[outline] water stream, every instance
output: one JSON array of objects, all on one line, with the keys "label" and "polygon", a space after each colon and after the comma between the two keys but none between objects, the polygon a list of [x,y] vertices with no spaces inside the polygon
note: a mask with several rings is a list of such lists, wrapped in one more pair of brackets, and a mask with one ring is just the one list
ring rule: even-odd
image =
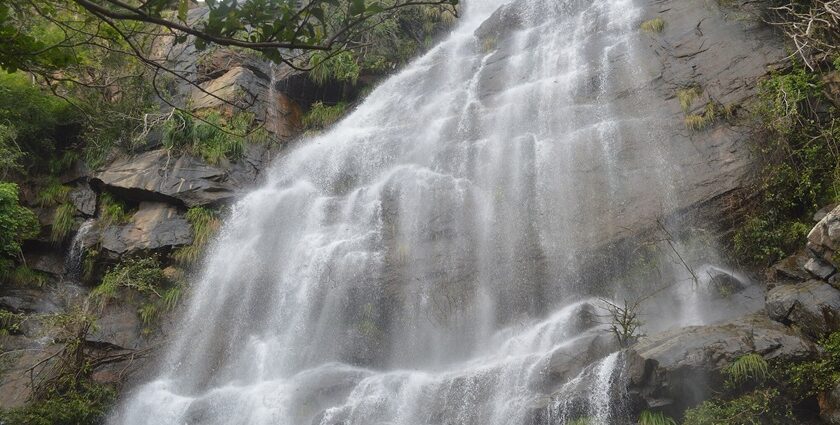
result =
[{"label": "water stream", "polygon": [[667,142],[659,134],[661,116],[643,86],[652,76],[638,51],[646,47],[638,29],[643,13],[635,0],[518,0],[496,21],[502,0],[465,0],[461,21],[445,40],[377,88],[356,110],[326,133],[300,142],[276,161],[264,185],[238,201],[194,284],[181,325],[149,379],[128,393],[110,423],[131,425],[234,424],[409,425],[431,424],[498,425],[566,422],[585,416],[600,424],[624,421],[614,401],[622,358],[597,314],[598,304],[585,285],[586,253],[618,236],[626,226],[667,213],[680,192]]}]

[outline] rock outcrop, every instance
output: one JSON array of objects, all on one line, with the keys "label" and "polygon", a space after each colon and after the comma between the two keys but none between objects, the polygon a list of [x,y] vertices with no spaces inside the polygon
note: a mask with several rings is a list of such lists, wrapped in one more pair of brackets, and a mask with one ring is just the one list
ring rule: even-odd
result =
[{"label": "rock outcrop", "polygon": [[810,280],[800,284],[789,284],[776,286],[769,291],[766,298],[766,306],[769,317],[782,323],[793,325],[814,339],[819,339],[829,333],[840,329],[840,291],[824,282],[817,280]]},{"label": "rock outcrop", "polygon": [[163,203],[147,202],[142,202],[129,223],[122,225],[105,227],[96,232],[91,232],[88,236],[89,240],[86,245],[91,246],[98,242],[102,248],[116,255],[134,254],[140,251],[152,251],[164,248],[171,248],[190,244],[193,240],[190,224],[176,208]]},{"label": "rock outcrop", "polygon": [[209,164],[199,158],[186,154],[173,156],[171,152],[165,149],[159,149],[119,158],[96,172],[93,177],[96,184],[100,184],[124,198],[139,201],[161,201],[190,206],[216,204],[230,201],[246,187],[254,183],[260,170],[264,168],[269,160],[267,149],[261,146],[249,145],[243,158],[237,163],[218,165]]},{"label": "rock outcrop", "polygon": [[680,328],[643,338],[629,349],[626,365],[631,378],[628,387],[630,394],[646,407],[655,407],[678,413],[684,409],[708,398],[713,389],[721,383],[721,370],[742,355],[756,352],[768,360],[794,361],[812,358],[817,353],[814,344],[792,329],[771,320],[765,314],[759,313],[732,322],[716,325]]}]

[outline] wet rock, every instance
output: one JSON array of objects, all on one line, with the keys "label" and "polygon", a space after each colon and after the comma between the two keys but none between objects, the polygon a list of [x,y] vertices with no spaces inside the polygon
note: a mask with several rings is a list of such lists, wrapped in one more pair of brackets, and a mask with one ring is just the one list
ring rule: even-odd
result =
[{"label": "wet rock", "polygon": [[780,285],[770,290],[767,295],[766,304],[767,313],[772,319],[782,323],[794,325],[808,335],[817,339],[828,333],[840,328],[840,291],[826,283],[816,280],[811,280],[800,284]]},{"label": "wet rock", "polygon": [[811,258],[804,264],[804,269],[813,275],[821,279],[826,280],[835,273],[836,269],[833,265],[819,258]]},{"label": "wet rock", "polygon": [[95,181],[107,187],[124,198],[139,201],[160,201],[180,203],[189,207],[231,201],[242,189],[255,182],[258,173],[268,161],[266,148],[261,146],[248,145],[244,157],[235,163],[224,166],[209,165],[201,159],[187,154],[175,156],[165,149],[160,149],[120,158],[101,169],[94,175]]},{"label": "wet rock", "polygon": [[70,192],[68,196],[70,201],[76,208],[78,212],[86,216],[91,217],[95,215],[96,209],[97,198],[96,194],[86,182],[84,182],[75,186]]},{"label": "wet rock", "polygon": [[65,258],[63,253],[53,250],[41,250],[29,249],[24,252],[24,256],[27,265],[34,270],[47,273],[56,276],[62,275],[65,271]]},{"label": "wet rock", "polygon": [[625,366],[629,377],[628,389],[644,407],[661,407],[666,406],[676,412],[707,398],[712,388],[720,384],[722,378],[719,371],[741,356],[750,353],[758,353],[766,359],[799,360],[810,358],[817,352],[815,346],[790,328],[769,319],[766,315],[759,313],[724,324],[681,328],[642,338],[639,342],[630,348]]},{"label": "wet rock", "polygon": [[137,306],[129,303],[114,303],[107,306],[97,318],[97,326],[95,330],[87,339],[92,342],[96,343],[109,345],[127,349],[135,349],[143,346],[143,325],[137,314]]},{"label": "wet rock", "polygon": [[770,282],[795,281],[805,281],[811,279],[811,275],[805,268],[806,263],[812,258],[807,255],[807,250],[802,250],[776,263],[768,270],[767,277]]},{"label": "wet rock", "polygon": [[840,207],[836,207],[823,217],[808,234],[808,248],[813,252],[816,257],[821,259],[835,267],[834,260],[835,253],[840,244]]},{"label": "wet rock", "polygon": [[620,348],[612,335],[605,332],[589,334],[572,340],[553,351],[542,368],[537,368],[531,378],[531,386],[536,390],[544,393],[548,393],[575,376],[588,365]]},{"label": "wet rock", "polygon": [[118,226],[111,226],[101,230],[99,238],[102,248],[113,253],[121,255],[128,254],[139,251],[152,250],[188,245],[192,242],[192,231],[189,223],[176,208],[163,203],[149,202],[142,202],[130,223]]}]

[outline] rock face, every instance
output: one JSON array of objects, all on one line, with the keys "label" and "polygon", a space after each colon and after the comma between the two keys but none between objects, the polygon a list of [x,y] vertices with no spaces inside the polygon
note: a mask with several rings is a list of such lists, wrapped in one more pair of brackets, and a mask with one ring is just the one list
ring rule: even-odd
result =
[{"label": "rock face", "polygon": [[830,269],[830,272],[826,270],[821,270],[821,274],[825,274],[828,276],[819,276],[822,278],[827,278],[833,273],[836,266],[835,261],[836,250],[840,247],[840,207],[836,207],[823,216],[813,229],[808,233],[808,242],[807,246],[815,255],[815,263],[819,260],[819,266],[825,269]]},{"label": "rock face", "polygon": [[811,280],[800,284],[780,285],[770,290],[767,295],[766,306],[768,315],[773,319],[782,323],[794,325],[808,335],[817,339],[833,331],[840,329],[840,292],[828,284],[817,280]]},{"label": "rock face", "polygon": [[215,204],[231,200],[242,189],[255,181],[259,170],[264,167],[268,159],[265,147],[249,145],[243,158],[240,162],[226,166],[213,166],[198,158],[185,154],[174,158],[166,149],[160,149],[120,158],[95,173],[94,180],[127,198],[139,201],[153,200],[179,203],[188,207],[200,205]]},{"label": "rock face", "polygon": [[131,222],[125,225],[108,227],[102,230],[99,238],[102,248],[119,255],[130,254],[139,251],[150,250],[187,245],[192,242],[192,234],[190,224],[176,208],[163,203],[143,202],[132,218]]},{"label": "rock face", "polygon": [[[685,119],[688,114],[702,114],[708,104],[724,105],[734,110],[754,95],[757,82],[771,69],[780,65],[787,55],[780,38],[761,19],[751,2],[739,1],[727,8],[713,2],[695,2],[679,0],[648,0],[639,22],[659,17],[665,21],[664,30],[656,34],[640,31],[632,53],[638,57],[628,64],[624,55],[604,58],[608,82],[594,80],[580,84],[574,94],[582,103],[607,97],[616,122],[650,120],[650,124],[634,128],[629,125],[622,126],[620,140],[613,145],[612,164],[594,153],[576,158],[568,179],[586,184],[598,173],[607,173],[622,184],[618,191],[592,190],[585,199],[579,200],[580,210],[574,221],[601,230],[601,234],[588,235],[592,246],[602,246],[651,226],[661,213],[662,205],[668,205],[668,214],[697,213],[697,218],[721,220],[721,207],[703,208],[752,185],[753,157],[749,146],[750,130],[732,121],[717,118],[701,131],[686,129]],[[492,46],[477,85],[479,100],[489,109],[510,87],[504,86],[510,79],[508,62],[515,60],[526,42],[516,39],[516,30],[536,13],[528,3],[519,1],[501,8],[476,31],[476,37]],[[699,92],[684,111],[677,96],[678,90],[694,87]],[[649,110],[635,100],[640,98],[667,99],[664,106]],[[672,186],[659,188],[663,178],[662,170],[672,168],[680,172],[665,179],[673,179]],[[613,209],[595,217],[590,212],[606,205]],[[670,199],[662,195],[673,190],[677,192]],[[743,16],[745,10],[757,13],[747,18]],[[594,24],[592,30],[609,30]],[[564,83],[565,76],[558,76],[558,83]],[[661,164],[650,159],[662,158]],[[590,36],[583,30],[581,38]]]},{"label": "rock face", "polygon": [[626,365],[630,379],[628,387],[631,395],[643,406],[665,408],[670,411],[679,412],[685,408],[709,397],[711,389],[721,381],[720,370],[741,356],[750,353],[758,353],[766,359],[799,360],[810,358],[817,352],[815,346],[796,332],[781,324],[773,321],[760,313],[728,323],[718,325],[686,327],[643,338],[629,349]]},{"label": "rock face", "polygon": [[77,211],[85,216],[90,217],[94,216],[96,212],[96,204],[97,198],[96,194],[86,182],[82,182],[75,187],[68,195],[70,202],[76,207]]}]

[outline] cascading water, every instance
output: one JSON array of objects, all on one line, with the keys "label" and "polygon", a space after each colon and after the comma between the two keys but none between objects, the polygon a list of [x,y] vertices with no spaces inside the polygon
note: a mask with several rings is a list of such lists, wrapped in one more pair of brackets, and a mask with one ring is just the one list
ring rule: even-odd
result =
[{"label": "cascading water", "polygon": [[77,279],[80,277],[82,270],[82,263],[85,249],[84,242],[86,236],[92,227],[95,221],[94,219],[88,219],[82,223],[71,242],[65,262],[65,274],[72,279]]},{"label": "cascading water", "polygon": [[[620,359],[589,298],[575,277],[584,270],[585,252],[609,241],[629,225],[623,215],[628,205],[641,220],[667,214],[678,190],[667,142],[657,135],[660,118],[644,85],[655,77],[639,54],[641,12],[633,0],[520,0],[499,10],[501,0],[466,0],[463,19],[446,40],[375,90],[352,114],[323,135],[302,142],[276,162],[265,184],[236,204],[195,283],[183,323],[151,380],[131,391],[111,419],[112,424],[359,424],[524,424],[542,420],[560,424],[582,415],[609,424],[622,421],[609,405]],[[604,359],[592,365],[576,362],[593,355]],[[651,202],[632,204],[640,195]]]}]

